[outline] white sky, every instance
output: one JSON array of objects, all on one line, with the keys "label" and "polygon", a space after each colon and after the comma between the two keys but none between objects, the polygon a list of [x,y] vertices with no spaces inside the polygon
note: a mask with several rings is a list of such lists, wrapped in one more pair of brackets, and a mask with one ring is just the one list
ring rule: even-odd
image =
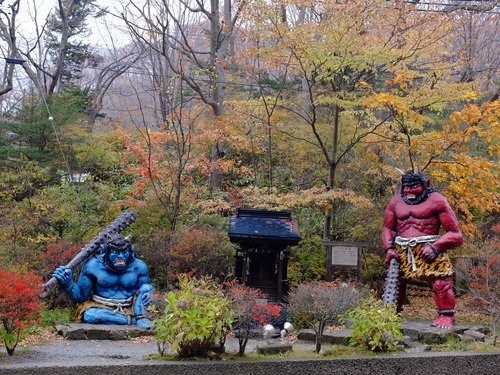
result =
[{"label": "white sky", "polygon": [[[54,11],[57,5],[57,0],[21,0],[17,23],[19,34],[27,38],[35,35],[35,26],[33,19],[37,16],[39,28],[43,25],[49,13]],[[89,20],[88,25],[92,32],[88,39],[88,43],[104,47],[111,42],[110,32],[115,43],[120,47],[129,41],[123,37],[128,35],[124,31],[119,31],[119,25],[116,19],[111,16],[105,16],[104,18],[96,20]],[[120,0],[109,0],[104,2],[105,6],[111,9],[120,6]],[[4,4],[2,8],[6,9],[5,4],[13,2],[11,0],[4,0]]]}]

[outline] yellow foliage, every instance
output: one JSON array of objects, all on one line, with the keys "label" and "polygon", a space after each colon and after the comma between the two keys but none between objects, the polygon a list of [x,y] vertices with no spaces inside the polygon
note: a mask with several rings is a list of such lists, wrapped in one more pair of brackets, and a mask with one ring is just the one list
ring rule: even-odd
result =
[{"label": "yellow foliage", "polygon": [[242,199],[248,206],[265,209],[274,209],[283,210],[313,205],[326,211],[331,208],[332,202],[339,200],[350,203],[358,207],[363,208],[372,207],[373,203],[367,198],[358,195],[352,191],[344,189],[332,189],[328,191],[323,188],[316,188],[281,194],[275,189],[251,187],[242,190]]},{"label": "yellow foliage", "polygon": [[197,207],[199,208],[202,213],[209,215],[213,214],[218,215],[224,214],[230,211],[231,207],[229,203],[222,199],[212,199],[208,200],[204,200],[197,203]]},{"label": "yellow foliage", "polygon": [[500,187],[498,162],[485,160],[485,159],[474,157],[464,154],[458,154],[454,156],[454,163],[436,163],[440,169],[439,173],[433,172],[432,176],[438,180],[448,179],[449,183],[443,194],[447,196],[451,206],[457,210],[458,216],[462,218],[461,223],[463,231],[470,236],[481,236],[473,222],[484,215],[499,212],[500,208]]}]

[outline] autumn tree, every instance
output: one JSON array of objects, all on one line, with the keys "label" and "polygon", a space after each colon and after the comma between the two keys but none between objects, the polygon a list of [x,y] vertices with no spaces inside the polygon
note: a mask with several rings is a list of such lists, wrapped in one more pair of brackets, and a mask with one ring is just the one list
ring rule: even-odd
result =
[{"label": "autumn tree", "polygon": [[[145,123],[136,124],[135,132],[131,131],[127,134],[121,133],[119,137],[123,140],[123,144],[129,151],[128,157],[130,161],[128,171],[136,176],[134,196],[138,197],[153,198],[159,202],[163,210],[163,214],[169,222],[169,230],[175,231],[181,211],[181,199],[186,185],[190,180],[189,169],[193,166],[195,156],[192,150],[195,125],[200,112],[194,110],[184,109],[185,103],[181,101],[178,106],[174,106],[162,123],[158,124],[159,129],[152,129]],[[165,97],[164,101],[172,98]]]},{"label": "autumn tree", "polygon": [[[231,47],[239,15],[245,4],[245,0],[234,3],[229,0],[225,0],[223,5],[217,0],[208,2],[183,0],[179,1],[162,0],[147,3],[143,6],[131,1],[123,11],[121,16],[136,39],[162,59],[161,64],[167,64],[169,73],[178,76],[192,92],[191,96],[195,98],[211,108],[211,122],[217,122],[224,113],[225,91],[225,71],[231,63]],[[223,138],[215,140],[210,152],[210,161],[214,164],[209,185],[213,188],[221,188],[222,180],[222,170],[215,164],[226,152]],[[158,79],[165,80],[169,76],[159,71]],[[140,18],[144,23],[137,22]]]},{"label": "autumn tree", "polygon": [[[156,200],[160,205],[162,218],[168,222],[168,230],[173,232],[177,227],[179,218],[189,210],[210,213],[228,213],[229,203],[216,197],[208,202],[206,182],[213,171],[213,164],[207,155],[207,151],[218,138],[224,138],[232,150],[245,149],[249,142],[244,135],[244,127],[240,127],[237,119],[231,116],[220,117],[208,128],[205,123],[207,113],[206,106],[194,103],[186,82],[175,77],[163,63],[156,61],[153,55],[149,55],[149,64],[146,58],[141,61],[147,63],[139,80],[131,74],[126,75],[129,79],[128,90],[133,92],[136,100],[126,105],[128,117],[123,118],[124,123],[133,125],[135,130],[118,131],[116,135],[128,152],[125,156],[129,172],[135,176],[134,190],[130,197],[140,206]],[[250,173],[237,157],[219,159],[217,166],[222,172],[236,176],[244,176]],[[134,114],[142,114],[138,119]]]},{"label": "autumn tree", "polygon": [[[450,66],[446,46],[451,40],[454,25],[449,15],[433,12],[422,12],[412,4],[390,3],[375,0],[367,2],[314,2],[305,8],[301,2],[288,3],[286,23],[283,19],[279,2],[260,4],[267,11],[255,12],[258,36],[249,31],[247,41],[259,40],[257,54],[287,66],[288,74],[300,80],[301,84],[292,88],[296,91],[281,94],[278,107],[287,113],[286,121],[277,122],[275,130],[285,135],[288,142],[287,146],[293,153],[288,157],[303,162],[304,156],[300,154],[305,144],[311,150],[306,159],[323,166],[312,170],[309,184],[329,190],[343,186],[357,189],[357,181],[348,170],[339,168],[348,165],[354,157],[363,157],[363,146],[370,142],[377,143],[387,141],[388,145],[398,140],[405,141],[406,153],[387,155],[382,162],[405,168],[415,162],[413,147],[404,136],[422,131],[424,124],[430,122],[452,103],[473,99],[470,86],[450,81]],[[326,208],[323,236],[327,240],[337,236],[331,225],[338,214],[339,201],[330,200]],[[289,147],[291,142],[297,147]]]},{"label": "autumn tree", "polygon": [[428,123],[421,127],[401,127],[402,131],[398,136],[400,141],[393,142],[387,153],[398,154],[409,153],[414,162],[429,175],[435,187],[443,192],[461,220],[461,229],[472,238],[481,236],[477,225],[485,218],[492,215],[497,215],[499,210],[498,179],[498,154],[499,124],[498,120],[500,100],[492,101],[488,101],[481,105],[472,104],[464,106],[462,110],[454,112],[449,118],[436,122],[432,126]]}]

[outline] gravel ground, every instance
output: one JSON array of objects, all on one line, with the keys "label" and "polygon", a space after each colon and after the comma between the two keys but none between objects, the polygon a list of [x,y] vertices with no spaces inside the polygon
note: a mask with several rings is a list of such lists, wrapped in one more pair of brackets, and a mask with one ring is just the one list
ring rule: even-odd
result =
[{"label": "gravel ground", "polygon": [[150,338],[149,340],[60,340],[51,341],[40,345],[31,345],[16,349],[14,356],[8,356],[4,348],[0,352],[0,368],[5,365],[13,365],[17,364],[43,366],[51,365],[52,366],[73,364],[71,365],[90,365],[129,364],[143,362],[145,357],[151,354],[157,353],[157,349],[155,341]]},{"label": "gravel ground", "polygon": [[[151,337],[142,337],[129,340],[72,340],[60,339],[52,340],[40,345],[32,344],[24,347],[16,348],[14,356],[8,356],[4,347],[0,348],[0,368],[18,365],[48,366],[77,365],[123,365],[143,363],[157,363],[162,361],[149,359],[146,357],[158,353],[156,341]],[[238,340],[231,338],[226,341],[226,352],[238,352]],[[262,340],[249,339],[246,349],[246,353],[255,351],[258,344],[262,344]],[[303,347],[313,349],[312,343],[306,342],[293,344],[294,348]],[[281,339],[272,339],[276,343],[280,343]]]}]

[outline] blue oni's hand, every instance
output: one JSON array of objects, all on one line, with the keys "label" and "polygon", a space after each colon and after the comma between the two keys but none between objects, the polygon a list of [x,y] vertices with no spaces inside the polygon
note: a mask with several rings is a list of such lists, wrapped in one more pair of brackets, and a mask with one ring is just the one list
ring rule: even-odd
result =
[{"label": "blue oni's hand", "polygon": [[72,278],[73,274],[72,275],[72,270],[64,266],[60,266],[53,272],[52,276],[56,278],[58,282],[61,287],[65,287],[69,286],[72,282]]},{"label": "blue oni's hand", "polygon": [[143,306],[149,306],[150,302],[150,293],[148,292],[145,293],[141,295],[143,296],[141,298]]}]

